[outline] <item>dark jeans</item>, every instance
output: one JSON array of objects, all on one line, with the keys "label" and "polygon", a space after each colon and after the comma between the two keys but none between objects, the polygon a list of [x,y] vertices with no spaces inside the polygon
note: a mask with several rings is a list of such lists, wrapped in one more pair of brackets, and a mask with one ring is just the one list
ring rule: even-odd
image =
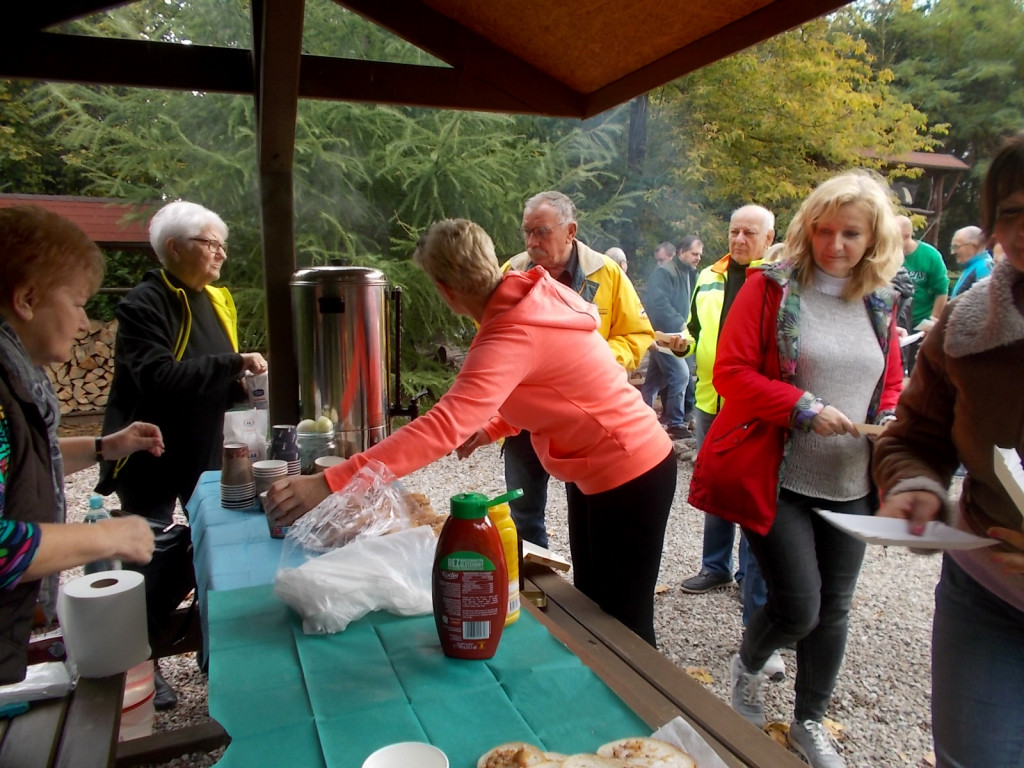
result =
[{"label": "dark jeans", "polygon": [[938,768],[1024,768],[1024,694],[1024,613],[1004,601],[979,584],[949,557],[945,555],[941,578],[935,592],[936,603],[932,639],[932,730]]},{"label": "dark jeans", "polygon": [[583,494],[575,484],[567,483],[569,537],[575,587],[593,600],[607,613],[616,618],[651,645],[656,647],[654,624],[654,594],[659,571],[665,531],[675,491],[678,470],[674,451],[670,451],[664,460],[643,475],[608,491],[591,495]]},{"label": "dark jeans", "polygon": [[520,538],[546,548],[548,544],[548,538],[545,522],[545,513],[549,475],[540,462],[532,445],[530,433],[524,430],[517,435],[504,439],[503,451],[506,487],[509,491],[520,488],[525,492],[523,496],[510,502],[511,512]]},{"label": "dark jeans", "polygon": [[797,657],[795,719],[820,721],[825,715],[845,652],[850,608],[865,551],[865,544],[839,530],[814,512],[813,507],[849,514],[870,514],[869,496],[846,503],[817,499],[782,490],[778,502],[776,519],[765,537],[745,530],[750,547],[758,562],[767,588],[767,602],[753,613],[744,633],[739,655],[747,669],[760,670],[774,650],[797,642]]}]

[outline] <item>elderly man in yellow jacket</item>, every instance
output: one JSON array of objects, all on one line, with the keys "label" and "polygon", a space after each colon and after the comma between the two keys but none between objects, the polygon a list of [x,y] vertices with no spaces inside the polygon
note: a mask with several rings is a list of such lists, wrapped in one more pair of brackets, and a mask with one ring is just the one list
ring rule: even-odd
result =
[{"label": "elderly man in yellow jacket", "polygon": [[[576,208],[569,197],[557,191],[545,191],[531,197],[525,204],[521,231],[526,247],[525,251],[511,258],[501,269],[523,271],[541,266],[551,275],[597,307],[600,319],[599,330],[624,372],[636,369],[654,339],[653,330],[642,304],[632,284],[615,262],[577,240]],[[527,431],[505,440],[503,447],[506,484],[509,489],[522,488],[525,495],[511,503],[513,517],[522,538],[544,547],[549,543],[545,523],[548,476],[537,458]]]},{"label": "elderly man in yellow jacket", "polygon": [[[761,262],[774,239],[774,215],[762,206],[746,205],[736,210],[730,220],[729,239],[730,253],[699,273],[693,295],[687,329],[694,342],[689,352],[695,354],[697,378],[694,423],[698,451],[723,402],[714,387],[712,376],[720,331],[726,320],[733,300],[745,281],[747,268]],[[700,572],[682,582],[682,591],[697,594],[731,584],[733,580],[733,552],[735,525],[713,515],[705,514],[702,560]],[[749,614],[765,600],[765,586],[755,559],[749,555],[745,539],[741,538],[738,579],[742,579],[744,625]],[[763,668],[771,679],[782,679],[785,674],[783,662],[776,651]]]}]

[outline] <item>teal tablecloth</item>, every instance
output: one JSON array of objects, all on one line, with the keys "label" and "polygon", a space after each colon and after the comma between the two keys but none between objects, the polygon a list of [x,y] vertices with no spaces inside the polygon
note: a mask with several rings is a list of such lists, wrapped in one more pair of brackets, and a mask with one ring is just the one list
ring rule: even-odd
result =
[{"label": "teal tablecloth", "polygon": [[611,739],[649,733],[649,729],[601,680],[527,612],[503,634],[497,654],[489,661],[460,661],[443,657],[431,615],[406,619],[378,612],[350,625],[343,633],[325,636],[303,635],[299,618],[273,595],[270,585],[209,593],[210,673],[209,712],[233,737],[219,768],[279,768],[283,766],[358,768],[366,756],[381,746],[398,741],[427,741],[447,752],[452,768],[473,768],[481,753],[506,741],[527,741],[545,749],[567,753],[590,752]]}]

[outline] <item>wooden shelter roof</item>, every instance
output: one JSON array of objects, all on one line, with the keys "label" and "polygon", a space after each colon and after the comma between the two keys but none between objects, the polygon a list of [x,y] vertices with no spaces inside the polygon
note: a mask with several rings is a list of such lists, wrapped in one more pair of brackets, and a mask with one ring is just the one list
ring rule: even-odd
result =
[{"label": "wooden shelter roof", "polygon": [[4,10],[4,45],[0,47],[0,77],[249,94],[255,98],[265,282],[272,367],[270,404],[274,423],[294,423],[298,415],[298,374],[291,354],[292,326],[289,280],[295,268],[292,169],[298,99],[324,99],[584,118],[593,116],[699,68],[844,5],[843,0],[499,0],[333,0],[435,57],[439,66],[423,66],[303,53],[304,0],[250,0],[252,47],[217,47],[150,40],[78,36],[54,32],[55,25],[131,2],[103,0],[40,0],[8,3]]},{"label": "wooden shelter roof", "polygon": [[128,3],[99,0],[50,0],[16,3],[5,9],[5,44],[0,50],[0,76],[161,88],[258,94],[267,84],[298,97],[542,114],[583,118],[595,115],[678,77],[845,4],[839,0],[622,0],[343,0],[338,3],[426,51],[448,66],[416,66],[302,54],[303,0],[251,0],[253,39],[252,50],[138,40],[74,36],[47,31],[54,25]]}]

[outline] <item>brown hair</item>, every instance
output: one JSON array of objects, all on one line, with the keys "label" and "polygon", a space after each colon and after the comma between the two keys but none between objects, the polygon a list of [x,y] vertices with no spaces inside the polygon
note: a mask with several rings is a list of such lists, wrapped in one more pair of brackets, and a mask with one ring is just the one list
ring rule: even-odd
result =
[{"label": "brown hair", "polygon": [[1007,140],[991,162],[983,183],[981,205],[982,225],[986,233],[991,235],[997,216],[997,209],[1000,201],[1016,191],[1024,189],[1024,134],[1019,134]]},{"label": "brown hair", "polygon": [[34,205],[0,209],[0,305],[10,306],[15,290],[28,284],[34,284],[44,291],[82,276],[89,281],[89,293],[94,293],[101,286],[104,270],[103,255],[95,244],[76,224],[61,216]]}]

